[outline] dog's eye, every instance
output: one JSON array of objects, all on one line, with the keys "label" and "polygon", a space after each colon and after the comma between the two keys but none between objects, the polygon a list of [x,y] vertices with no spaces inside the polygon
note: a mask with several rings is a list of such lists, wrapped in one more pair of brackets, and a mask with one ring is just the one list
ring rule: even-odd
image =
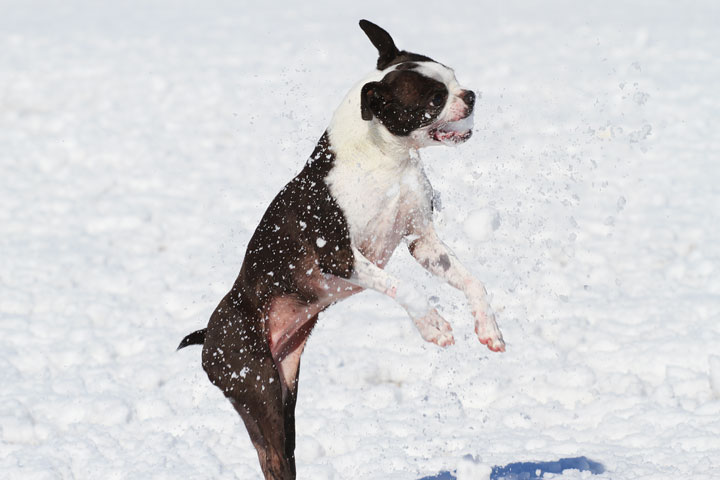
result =
[{"label": "dog's eye", "polygon": [[444,102],[445,98],[445,94],[441,92],[434,95],[430,102],[430,106],[435,107],[441,106]]}]

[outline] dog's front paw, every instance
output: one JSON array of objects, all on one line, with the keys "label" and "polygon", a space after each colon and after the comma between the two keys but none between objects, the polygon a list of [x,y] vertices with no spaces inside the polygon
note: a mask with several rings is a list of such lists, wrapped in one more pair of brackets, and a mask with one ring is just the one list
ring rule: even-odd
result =
[{"label": "dog's front paw", "polygon": [[475,317],[475,331],[480,342],[485,345],[491,350],[495,352],[505,352],[505,343],[495,319],[495,315],[491,312],[487,312],[482,309],[478,309],[473,312],[473,316]]},{"label": "dog's front paw", "polygon": [[451,326],[447,321],[440,316],[436,309],[432,308],[427,314],[422,317],[412,318],[421,335],[426,341],[437,344],[442,347],[446,347],[455,344]]}]

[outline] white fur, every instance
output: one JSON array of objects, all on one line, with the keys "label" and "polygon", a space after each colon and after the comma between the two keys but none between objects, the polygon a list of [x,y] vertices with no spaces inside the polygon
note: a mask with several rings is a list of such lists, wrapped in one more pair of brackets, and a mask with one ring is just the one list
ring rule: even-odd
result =
[{"label": "white fur", "polygon": [[[345,214],[353,244],[359,246],[379,241],[384,244],[375,246],[376,252],[393,251],[402,238],[402,232],[398,232],[397,218],[409,215],[411,210],[429,220],[432,189],[415,155],[410,154],[418,149],[406,139],[395,136],[376,120],[364,121],[360,114],[360,97],[362,87],[365,83],[382,79],[389,70],[373,72],[352,88],[335,113],[328,129],[330,143],[336,155],[334,166],[326,180],[334,197]],[[364,248],[359,248],[365,255],[369,254]]]},{"label": "white fur", "polygon": [[352,276],[348,281],[352,284],[372,289],[385,294],[396,300],[406,311],[413,321],[421,335],[426,341],[434,343],[444,347],[454,343],[451,326],[438,313],[417,290],[409,286],[400,284],[397,279],[371,262],[360,252],[356,248],[352,248],[355,255],[355,268]]},{"label": "white fur", "polygon": [[[448,101],[435,122],[404,137],[392,135],[377,119],[362,120],[360,106],[362,86],[369,82],[380,80],[396,66],[371,73],[353,87],[335,112],[328,130],[330,144],[335,154],[335,163],[326,180],[333,196],[344,213],[348,224],[355,260],[355,272],[350,282],[364,288],[370,288],[393,297],[409,314],[425,339],[443,346],[453,343],[450,326],[414,288],[399,284],[397,280],[382,270],[402,238],[411,234],[419,247],[412,252],[423,266],[464,292],[473,310],[478,337],[493,350],[504,350],[504,343],[486,299],[485,287],[469,273],[437,237],[433,228],[431,210],[432,188],[420,164],[419,148],[439,144],[428,133],[431,129],[457,122],[465,113],[467,107],[460,96],[464,91],[459,85],[452,70],[435,62],[419,62],[418,72],[446,84],[449,94]],[[449,260],[437,264],[440,256]]]},{"label": "white fur", "polygon": [[[374,70],[351,89],[334,114],[328,130],[331,145],[336,154],[335,166],[327,179],[331,191],[346,215],[353,241],[359,244],[369,238],[387,238],[386,232],[376,232],[377,228],[384,229],[394,226],[394,218],[399,210],[411,210],[422,217],[422,221],[430,221],[431,186],[419,162],[417,149],[437,143],[429,141],[427,132],[432,126],[419,129],[407,137],[399,137],[392,134],[375,119],[369,121],[363,120],[360,114],[361,89],[366,83],[380,80],[397,66],[392,66],[382,71]],[[462,90],[456,80],[452,70],[435,62],[419,62],[418,72],[442,82],[448,87],[450,98],[436,122],[440,124],[453,121],[457,102],[462,102],[458,96]]]}]

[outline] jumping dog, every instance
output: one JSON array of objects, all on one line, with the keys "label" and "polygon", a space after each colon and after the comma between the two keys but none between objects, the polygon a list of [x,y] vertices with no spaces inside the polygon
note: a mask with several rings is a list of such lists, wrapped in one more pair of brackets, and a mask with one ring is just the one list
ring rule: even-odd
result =
[{"label": "jumping dog", "polygon": [[404,308],[425,340],[444,347],[454,343],[451,327],[417,290],[383,271],[395,248],[404,240],[414,258],[426,269],[464,292],[473,313],[478,340],[493,351],[502,352],[506,347],[488,302],[485,286],[471,275],[436,234],[432,221],[432,188],[420,162],[418,149],[435,145],[457,145],[471,138],[475,94],[459,85],[452,69],[423,55],[399,50],[387,31],[364,19],[359,25],[379,52],[376,69],[353,87],[342,102],[303,169],[274,197],[248,244],[241,270],[232,288],[217,306],[206,327],[185,337],[178,348],[202,343],[202,365],[211,382],[221,389],[243,419],[266,479],[281,480],[295,479],[295,410],[301,354],[320,312],[336,302],[369,288],[389,296]]}]

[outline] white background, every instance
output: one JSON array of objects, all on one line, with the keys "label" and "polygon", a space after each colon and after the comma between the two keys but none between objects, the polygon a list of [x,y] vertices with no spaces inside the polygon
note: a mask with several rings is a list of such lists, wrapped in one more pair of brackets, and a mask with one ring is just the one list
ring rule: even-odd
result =
[{"label": "white background", "polygon": [[[422,153],[428,174],[443,203],[436,219],[442,237],[488,288],[508,345],[505,354],[492,354],[475,340],[467,307],[458,293],[427,276],[400,246],[389,268],[402,279],[420,286],[454,326],[457,344],[444,350],[424,342],[400,307],[376,293],[364,292],[323,313],[303,357],[297,414],[299,479],[414,479],[447,476],[470,454],[482,466],[583,456],[605,463],[607,471],[596,479],[720,479],[720,124],[720,11],[716,2],[436,2],[120,2],[0,1],[0,477],[11,479],[259,479],[258,461],[239,417],[201,370],[199,346],[174,352],[181,337],[202,326],[239,271],[246,243],[274,194],[300,169],[348,88],[373,68],[377,54],[356,23],[366,17],[391,31],[399,47],[425,54],[455,68],[460,82],[478,91],[475,137],[457,149],[437,148]],[[570,470],[557,478],[587,478],[587,474]]]}]

